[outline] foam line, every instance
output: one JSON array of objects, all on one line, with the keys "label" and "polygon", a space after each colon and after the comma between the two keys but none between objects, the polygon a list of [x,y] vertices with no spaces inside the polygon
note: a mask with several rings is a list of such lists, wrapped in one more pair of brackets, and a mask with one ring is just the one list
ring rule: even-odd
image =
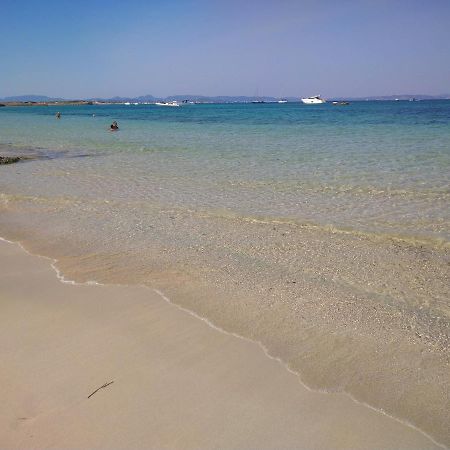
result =
[{"label": "foam line", "polygon": [[[143,284],[138,284],[137,286],[153,291],[155,293],[167,303],[205,323],[209,327],[219,332],[256,345],[261,348],[264,353],[268,358],[277,362],[286,370],[297,377],[301,385],[310,392],[326,395],[341,395],[346,396],[356,403],[396,421],[411,428],[425,436],[436,445],[446,450],[450,450],[447,446],[437,441],[427,433],[409,422],[391,415],[382,409],[373,407],[371,405],[359,400],[349,393],[344,391],[336,392],[331,392],[324,389],[313,389],[304,383],[299,373],[290,368],[288,364],[280,358],[272,355],[267,347],[260,342],[223,329],[212,322],[208,319],[174,302],[160,290]],[[24,247],[21,242],[16,242],[0,237],[0,240],[12,244],[17,245],[26,253],[32,256],[43,258],[50,261],[51,268],[55,271],[57,279],[61,282],[66,284],[82,286],[107,286],[106,284],[91,280],[81,283],[66,278],[57,267],[58,260],[56,259],[41,255],[33,254]],[[109,286],[130,287],[133,285],[121,284],[110,284]]]}]

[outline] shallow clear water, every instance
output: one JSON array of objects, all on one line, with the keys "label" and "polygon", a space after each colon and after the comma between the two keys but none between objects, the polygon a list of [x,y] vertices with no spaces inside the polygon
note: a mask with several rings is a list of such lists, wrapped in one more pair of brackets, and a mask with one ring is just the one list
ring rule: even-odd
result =
[{"label": "shallow clear water", "polygon": [[[56,258],[61,271],[77,281],[95,280],[107,283],[143,283],[162,290],[175,302],[207,318],[224,329],[262,342],[271,354],[281,358],[312,388],[349,393],[355,398],[409,422],[450,446],[450,394],[450,247],[450,101],[425,101],[417,102],[355,102],[348,106],[287,104],[188,105],[178,108],[121,105],[0,108],[0,154],[35,155],[37,159],[0,167],[0,236],[24,242],[32,251]],[[119,122],[120,132],[107,131],[113,119]],[[58,109],[62,114],[60,121],[54,117]]]},{"label": "shallow clear water", "polygon": [[[450,237],[450,101],[423,101],[419,102],[355,102],[348,106],[287,104],[261,104],[189,105],[178,108],[167,108],[150,105],[128,106],[122,105],[0,108],[0,143],[43,149],[66,151],[70,154],[85,153],[101,157],[75,160],[72,165],[84,173],[82,195],[89,195],[88,173],[95,172],[121,184],[122,194],[128,198],[145,199],[150,195],[173,206],[206,209],[212,212],[227,210],[243,216],[277,218],[353,230],[448,241]],[[117,133],[105,132],[112,120],[118,120],[121,130]],[[62,119],[57,121],[53,114],[61,109]],[[62,188],[49,184],[47,190]]]}]

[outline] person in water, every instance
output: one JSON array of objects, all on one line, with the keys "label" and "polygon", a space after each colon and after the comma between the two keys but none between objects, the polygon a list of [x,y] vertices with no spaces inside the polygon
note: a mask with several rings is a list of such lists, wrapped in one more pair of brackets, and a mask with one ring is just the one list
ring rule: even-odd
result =
[{"label": "person in water", "polygon": [[56,118],[59,119],[60,119],[61,115],[61,113],[59,112],[56,113]]},{"label": "person in water", "polygon": [[119,129],[118,125],[116,121],[115,122],[114,120],[110,126],[110,130],[111,130],[115,131]]}]

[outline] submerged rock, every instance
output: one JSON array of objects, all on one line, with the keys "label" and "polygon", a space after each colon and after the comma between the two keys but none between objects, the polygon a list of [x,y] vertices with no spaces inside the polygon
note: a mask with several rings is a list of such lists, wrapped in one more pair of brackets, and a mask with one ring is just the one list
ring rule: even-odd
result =
[{"label": "submerged rock", "polygon": [[25,158],[17,156],[0,156],[0,165],[6,164],[10,164],[18,162],[23,159],[25,159]]}]

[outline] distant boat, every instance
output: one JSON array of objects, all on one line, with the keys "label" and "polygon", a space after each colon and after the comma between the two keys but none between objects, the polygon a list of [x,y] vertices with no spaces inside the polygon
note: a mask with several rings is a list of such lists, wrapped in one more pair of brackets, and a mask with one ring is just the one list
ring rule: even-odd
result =
[{"label": "distant boat", "polygon": [[259,96],[259,91],[257,87],[254,97],[255,99],[251,101],[251,103],[256,104],[261,104],[266,102]]},{"label": "distant boat", "polygon": [[287,100],[285,99],[280,99],[280,101],[279,99],[277,103],[287,103]]},{"label": "distant boat", "polygon": [[177,102],[175,101],[171,101],[169,102],[155,102],[155,105],[161,106],[178,107],[181,105]]},{"label": "distant boat", "polygon": [[351,103],[347,101],[333,101],[332,104],[335,105],[348,105]]},{"label": "distant boat", "polygon": [[326,100],[325,100],[319,96],[321,95],[315,95],[317,96],[313,96],[306,98],[302,98],[301,101],[305,104],[321,104],[326,103]]}]

